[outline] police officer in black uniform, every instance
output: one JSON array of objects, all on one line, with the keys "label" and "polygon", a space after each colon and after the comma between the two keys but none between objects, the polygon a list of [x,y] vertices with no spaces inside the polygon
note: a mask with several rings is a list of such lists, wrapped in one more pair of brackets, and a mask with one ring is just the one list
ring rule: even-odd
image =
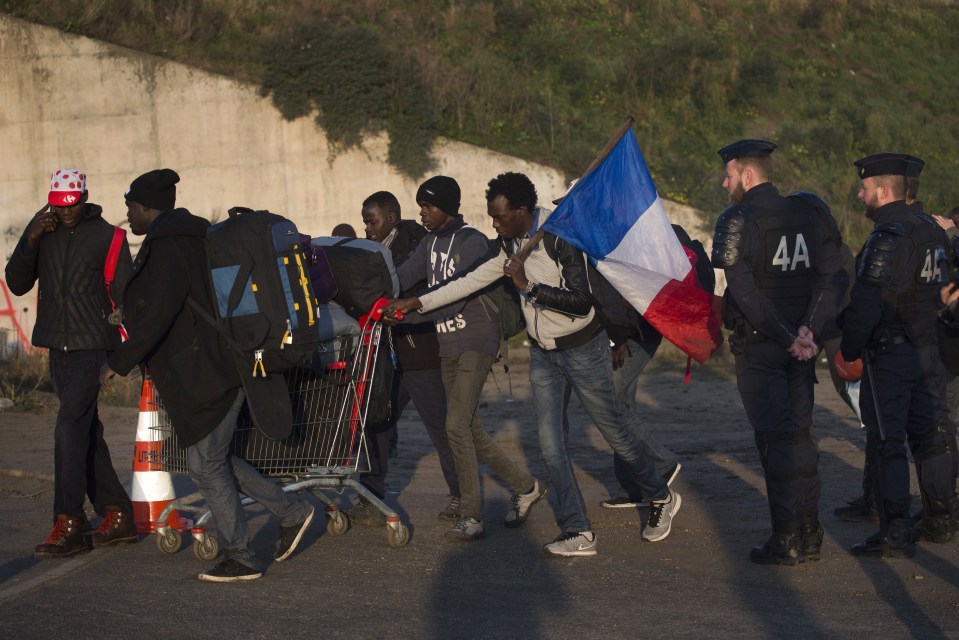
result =
[{"label": "police officer in black uniform", "polygon": [[724,297],[724,324],[734,332],[729,341],[736,358],[737,383],[747,415],[753,427],[765,477],[772,522],[772,536],[764,544],[750,550],[750,559],[757,563],[791,565],[819,557],[823,533],[818,514],[820,483],[817,468],[819,455],[811,432],[816,338],[826,322],[835,316],[849,277],[842,267],[841,235],[826,203],[811,193],[798,193],[783,197],[771,182],[773,143],[761,140],[741,140],[718,151],[726,167],[724,186],[732,203],[718,218],[713,242],[712,265],[725,271],[728,286]]},{"label": "police officer in black uniform", "polygon": [[942,278],[939,260],[947,242],[943,231],[932,218],[906,202],[909,161],[904,155],[881,153],[856,161],[866,215],[877,224],[857,258],[857,276],[850,302],[841,319],[843,334],[841,352],[848,362],[863,356],[865,367],[860,404],[867,429],[872,432],[866,447],[876,473],[880,531],[851,550],[857,556],[912,557],[916,549],[909,516],[909,470],[906,449],[907,439],[915,461],[924,508],[924,519],[919,528],[941,543],[951,538],[955,529],[956,496],[952,476],[951,449],[945,415],[945,374],[936,343],[936,303]]},{"label": "police officer in black uniform", "polygon": [[[875,493],[876,481],[871,457],[867,455],[864,464],[862,484],[863,492],[861,496],[852,500],[845,506],[835,509],[834,513],[841,520],[849,522],[863,522],[876,521],[878,516]],[[907,204],[918,213],[923,213],[922,203],[917,201],[920,184],[920,176],[925,163],[922,159],[911,155],[888,153],[883,152],[868,157],[874,160],[885,157],[891,158],[898,157],[906,160],[906,186],[905,199]],[[867,430],[866,435],[866,451],[870,450],[870,441],[875,435]],[[832,359],[829,359],[830,369],[834,366]]]}]

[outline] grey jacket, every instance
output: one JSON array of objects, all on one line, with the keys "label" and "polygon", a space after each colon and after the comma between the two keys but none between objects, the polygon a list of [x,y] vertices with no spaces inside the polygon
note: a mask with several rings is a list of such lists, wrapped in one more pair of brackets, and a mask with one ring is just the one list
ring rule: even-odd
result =
[{"label": "grey jacket", "polygon": [[[465,224],[461,218],[456,218],[438,231],[428,233],[418,244],[415,250],[397,271],[401,289],[406,290],[425,276],[430,288],[470,269],[476,264],[486,259],[489,251],[489,241],[480,233],[464,233]],[[474,294],[435,309],[424,318],[435,322],[440,357],[457,356],[469,350],[497,356],[500,339],[498,321],[494,313]]]}]

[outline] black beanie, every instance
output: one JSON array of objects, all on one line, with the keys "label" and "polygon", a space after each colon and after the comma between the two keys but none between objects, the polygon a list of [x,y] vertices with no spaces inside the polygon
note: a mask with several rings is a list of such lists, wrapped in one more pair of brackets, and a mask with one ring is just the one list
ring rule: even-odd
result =
[{"label": "black beanie", "polygon": [[180,179],[177,173],[171,169],[158,169],[143,174],[135,179],[131,184],[125,195],[126,200],[136,202],[150,208],[166,211],[174,208],[176,199],[176,184]]},{"label": "black beanie", "polygon": [[448,215],[453,216],[461,216],[459,211],[461,192],[458,183],[452,178],[445,176],[434,176],[425,181],[419,188],[416,194],[416,203],[424,202],[434,205]]}]

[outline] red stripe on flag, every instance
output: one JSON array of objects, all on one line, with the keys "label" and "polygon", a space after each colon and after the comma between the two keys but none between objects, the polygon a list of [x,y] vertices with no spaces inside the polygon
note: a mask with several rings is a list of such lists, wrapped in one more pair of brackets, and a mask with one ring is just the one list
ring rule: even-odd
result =
[{"label": "red stripe on flag", "polygon": [[723,342],[721,329],[720,310],[721,298],[703,290],[695,284],[695,271],[691,270],[684,281],[670,280],[656,295],[643,315],[664,337],[701,364],[708,360]]}]

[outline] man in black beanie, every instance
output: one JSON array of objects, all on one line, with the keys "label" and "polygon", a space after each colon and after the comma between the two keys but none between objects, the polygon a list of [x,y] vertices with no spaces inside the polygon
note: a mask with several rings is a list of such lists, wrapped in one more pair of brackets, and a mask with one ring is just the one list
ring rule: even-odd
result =
[{"label": "man in black beanie", "polygon": [[[500,330],[496,314],[479,295],[443,306],[428,314],[416,314],[410,321],[428,319],[434,321],[439,345],[440,367],[447,398],[446,431],[460,490],[460,503],[450,507],[457,511],[455,525],[445,533],[451,542],[469,542],[485,537],[477,459],[481,460],[513,488],[512,508],[506,516],[505,527],[519,527],[526,521],[533,506],[546,492],[546,487],[510,459],[482,427],[477,409],[483,386],[500,347]],[[402,291],[406,291],[425,278],[430,286],[438,285],[467,271],[487,258],[489,251],[488,239],[482,232],[464,223],[460,211],[460,187],[453,178],[435,175],[420,186],[416,195],[421,221],[428,232],[397,271]]]},{"label": "man in black beanie", "polygon": [[238,491],[260,503],[279,519],[281,529],[274,560],[283,561],[294,551],[313,516],[314,506],[297,496],[288,494],[241,459],[230,454],[230,445],[245,395],[237,368],[221,334],[192,311],[188,298],[214,315],[208,283],[204,239],[209,222],[181,208],[174,209],[178,176],[172,169],[162,169],[149,172],[134,180],[125,196],[132,233],[146,236],[134,262],[132,276],[123,296],[129,338],[108,360],[100,377],[104,381],[117,373],[125,375],[140,363],[147,368],[170,416],[180,447],[185,447],[189,473],[206,500],[214,518],[224,560],[198,576],[201,581],[226,582],[258,579],[263,570],[250,545],[250,534]]},{"label": "man in black beanie", "polygon": [[173,209],[176,201],[176,185],[180,179],[177,173],[171,169],[157,169],[141,175],[132,182],[125,196],[129,206],[130,202],[137,203],[147,208],[163,212]]}]

